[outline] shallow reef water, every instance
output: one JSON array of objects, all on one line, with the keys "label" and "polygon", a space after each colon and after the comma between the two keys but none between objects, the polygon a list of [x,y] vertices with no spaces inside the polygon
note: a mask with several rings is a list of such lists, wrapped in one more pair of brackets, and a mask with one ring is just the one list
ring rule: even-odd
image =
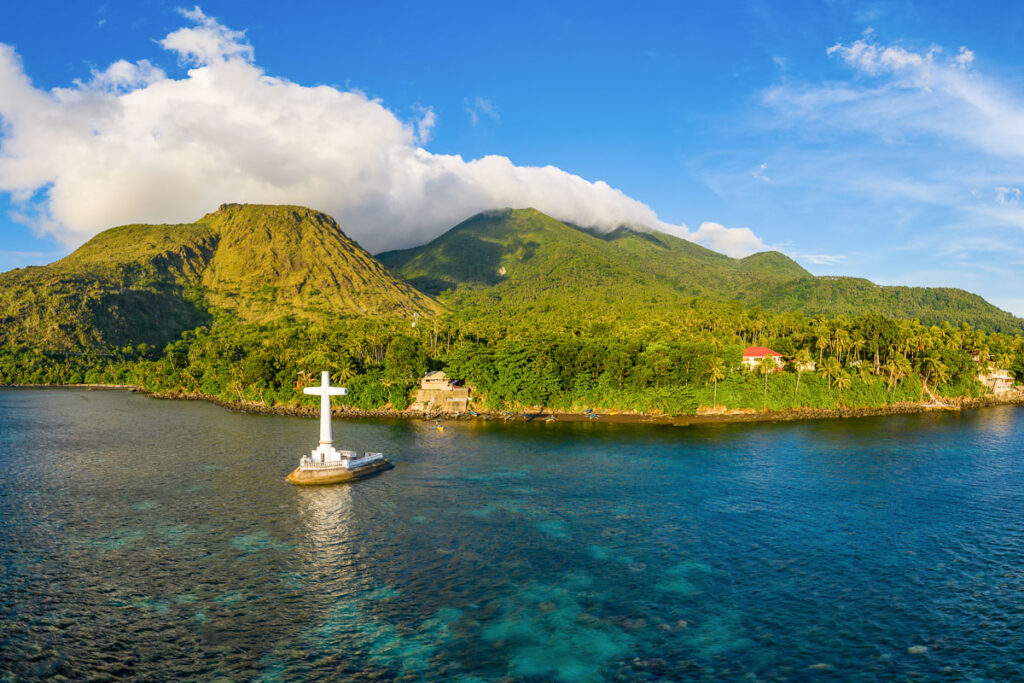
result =
[{"label": "shallow reef water", "polygon": [[352,485],[294,488],[283,478],[317,437],[315,420],[232,413],[204,403],[161,401],[119,391],[0,389],[0,679],[51,678],[422,681],[1014,680],[1024,669],[1024,410],[1010,406],[951,414],[683,428],[593,423],[458,423],[440,433],[430,422],[353,420],[334,425],[339,447],[386,452],[396,469]]}]

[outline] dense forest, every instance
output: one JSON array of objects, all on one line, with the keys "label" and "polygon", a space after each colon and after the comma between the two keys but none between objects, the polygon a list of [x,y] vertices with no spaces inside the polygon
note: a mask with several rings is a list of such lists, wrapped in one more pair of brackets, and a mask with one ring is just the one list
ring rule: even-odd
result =
[{"label": "dense forest", "polygon": [[[783,254],[768,252],[736,260],[667,234],[624,227],[606,234],[573,227],[531,209],[488,212],[474,216],[423,247],[373,256],[347,238],[331,217],[303,207],[229,204],[189,225],[133,225],[107,230],[56,264],[0,273],[0,384],[112,384],[270,406],[306,404],[302,391],[324,368],[351,390],[341,402],[359,410],[406,409],[417,381],[426,371],[440,369],[474,387],[474,411],[586,410],[678,414],[707,410],[867,407],[982,394],[978,367],[999,367],[1024,378],[1024,322],[962,290],[882,287],[853,278],[816,278]],[[771,362],[749,371],[741,365],[742,350],[751,344],[771,347],[787,361],[782,373]]]},{"label": "dense forest", "polygon": [[[851,318],[774,314],[738,306],[694,302],[694,306],[648,315],[644,324],[603,322],[582,325],[547,319],[487,317],[476,319],[449,314],[433,318],[342,317],[312,322],[287,316],[268,323],[244,323],[229,313],[217,313],[212,324],[187,332],[161,349],[142,344],[100,354],[37,351],[23,346],[0,349],[0,384],[101,383],[134,385],[153,392],[198,394],[236,402],[257,402],[268,406],[306,404],[301,387],[318,382],[317,371],[326,369],[351,392],[339,402],[359,409],[406,408],[418,378],[429,369],[441,369],[473,386],[476,410],[636,411],[651,414],[692,414],[699,408],[778,410],[797,408],[876,407],[901,402],[929,400],[930,396],[973,397],[985,393],[977,378],[979,364],[1011,369],[1017,377],[1024,376],[1024,339],[979,331],[966,324],[933,326],[871,314]],[[745,346],[765,345],[781,353],[787,362],[783,373],[766,363],[750,372],[739,363]]]}]

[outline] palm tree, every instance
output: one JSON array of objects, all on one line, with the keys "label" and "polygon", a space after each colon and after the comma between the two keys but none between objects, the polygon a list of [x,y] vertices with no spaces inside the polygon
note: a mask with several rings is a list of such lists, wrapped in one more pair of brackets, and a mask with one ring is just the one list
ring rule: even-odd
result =
[{"label": "palm tree", "polygon": [[811,353],[806,349],[801,349],[794,355],[794,365],[797,375],[796,389],[795,390],[794,395],[798,395],[800,379],[802,375],[809,367],[813,361]]},{"label": "palm tree", "polygon": [[714,400],[713,398],[714,407],[717,408],[717,382],[725,378],[726,374],[726,368],[725,361],[720,358],[716,357],[711,359],[707,372],[707,373],[714,383]]},{"label": "palm tree", "polygon": [[888,377],[888,393],[891,394],[900,371],[899,365],[896,361],[895,357],[891,357],[885,365],[881,368]]},{"label": "palm tree", "polygon": [[835,380],[837,388],[841,391],[848,388],[852,382],[852,378],[850,374],[844,370],[841,370]]},{"label": "palm tree", "polygon": [[774,357],[765,356],[759,359],[757,366],[758,370],[764,377],[764,386],[763,409],[766,409],[767,395],[767,389],[768,375],[778,370],[778,365]]},{"label": "palm tree", "polygon": [[[861,362],[861,351],[867,346],[866,341],[862,338],[858,337],[851,342],[850,349],[850,355],[856,355],[856,360]],[[847,360],[849,364],[850,359],[848,354]]]},{"label": "palm tree", "polygon": [[901,355],[896,355],[892,360],[894,370],[893,375],[893,381],[894,385],[897,384],[907,377],[911,375],[913,371],[913,367],[908,359]]},{"label": "palm tree", "polygon": [[815,343],[815,347],[819,353],[819,363],[823,362],[822,361],[822,356],[824,351],[830,346],[830,342],[827,336],[822,335],[817,338]]},{"label": "palm tree", "polygon": [[839,327],[835,331],[834,348],[837,361],[841,360],[842,354],[850,347],[851,341],[850,336],[846,329]]},{"label": "palm tree", "polygon": [[826,377],[828,381],[828,388],[831,389],[832,381],[839,376],[842,371],[842,368],[839,362],[833,357],[828,357],[819,368],[819,373]]},{"label": "palm tree", "polygon": [[334,381],[339,385],[344,384],[355,375],[355,371],[353,362],[351,356],[345,353],[333,366]]},{"label": "palm tree", "polygon": [[933,377],[934,379],[934,384],[937,390],[938,385],[947,383],[951,378],[951,373],[945,363],[941,363],[935,368]]},{"label": "palm tree", "polygon": [[922,400],[924,391],[928,389],[927,384],[933,375],[938,376],[944,374],[948,374],[948,369],[937,355],[930,353],[921,358],[920,367],[924,371],[921,396]]},{"label": "palm tree", "polygon": [[995,358],[999,369],[1009,370],[1013,366],[1014,355],[1008,352],[1002,352]]}]

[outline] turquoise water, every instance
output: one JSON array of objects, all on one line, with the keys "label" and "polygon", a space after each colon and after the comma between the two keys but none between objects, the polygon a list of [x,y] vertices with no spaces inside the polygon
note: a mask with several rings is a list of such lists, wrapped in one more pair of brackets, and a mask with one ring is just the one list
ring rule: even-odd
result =
[{"label": "turquoise water", "polygon": [[0,408],[0,677],[216,678],[233,680],[586,681],[697,680],[1019,680],[1024,663],[1024,409],[1003,407],[963,413],[813,422],[677,428],[602,424],[459,424],[441,433],[418,421],[336,421],[339,446],[386,451],[397,468],[351,486],[298,488],[283,479],[318,436],[314,420],[237,414],[203,403],[159,401],[123,392],[72,390],[2,390]]}]

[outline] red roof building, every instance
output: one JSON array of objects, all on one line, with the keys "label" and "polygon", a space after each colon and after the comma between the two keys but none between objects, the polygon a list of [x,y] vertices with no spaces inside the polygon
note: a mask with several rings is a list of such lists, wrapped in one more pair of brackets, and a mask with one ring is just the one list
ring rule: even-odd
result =
[{"label": "red roof building", "polygon": [[753,346],[745,349],[743,356],[745,358],[756,358],[758,359],[766,356],[779,357],[782,355],[766,347],[757,346]]},{"label": "red roof building", "polygon": [[776,365],[776,372],[781,372],[784,364],[782,355],[766,347],[756,346],[745,348],[743,355],[742,362],[748,369],[753,370],[757,368],[762,358],[772,358]]}]

